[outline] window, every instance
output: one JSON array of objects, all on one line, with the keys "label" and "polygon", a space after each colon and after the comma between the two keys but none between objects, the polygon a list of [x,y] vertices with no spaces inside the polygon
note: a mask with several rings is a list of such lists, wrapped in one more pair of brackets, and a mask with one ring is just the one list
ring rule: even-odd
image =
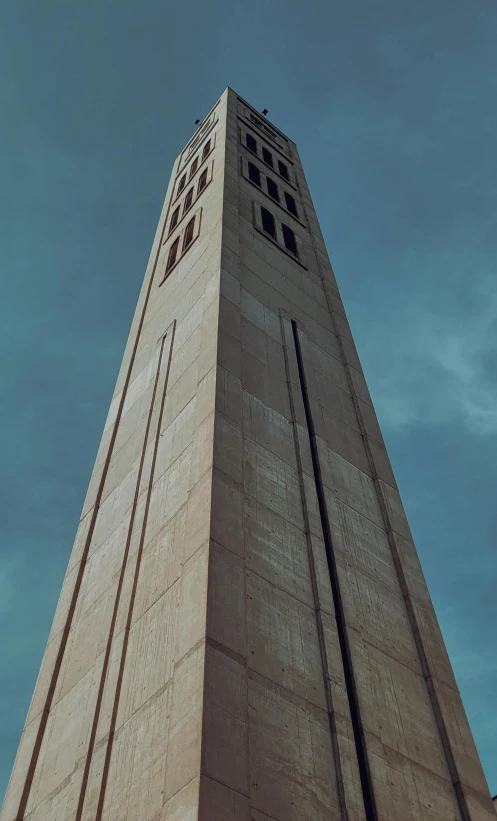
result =
[{"label": "window", "polygon": [[278,164],[279,172],[282,177],[288,181],[290,181],[289,173],[286,164],[279,160],[278,159]]},{"label": "window", "polygon": [[193,199],[193,186],[188,192],[185,198],[183,212],[184,214],[191,207]]},{"label": "window", "polygon": [[264,147],[262,147],[262,153],[265,164],[266,163],[272,167],[273,167],[273,159],[272,155],[270,151]]},{"label": "window", "polygon": [[188,223],[186,227],[184,238],[183,247],[183,251],[190,245],[193,240],[195,217],[193,217]]},{"label": "window", "polygon": [[200,193],[205,187],[207,183],[207,167],[202,173],[199,179],[198,188],[198,192],[200,195]]},{"label": "window", "polygon": [[294,232],[290,228],[284,224],[282,224],[282,228],[284,241],[286,249],[296,256],[297,256],[297,248],[295,236]]},{"label": "window", "polygon": [[199,159],[200,158],[196,157],[191,166],[190,173],[190,179],[194,175],[196,171],[198,166]]},{"label": "window", "polygon": [[275,200],[279,202],[279,196],[278,187],[274,181],[268,177],[267,180],[267,186],[268,194]]},{"label": "window", "polygon": [[209,139],[205,145],[202,152],[202,162],[207,157],[210,152],[211,146],[211,140]]},{"label": "window", "polygon": [[169,229],[170,233],[176,226],[179,220],[180,206],[178,206],[173,213],[171,217]]},{"label": "window", "polygon": [[285,191],[284,193],[286,205],[287,210],[296,217],[298,217],[298,214],[294,197]]},{"label": "window", "polygon": [[166,272],[170,270],[174,265],[176,261],[177,257],[178,250],[179,244],[179,236],[171,246],[168,257],[166,268]]},{"label": "window", "polygon": [[248,133],[246,135],[246,142],[247,148],[253,152],[253,153],[257,153],[257,143],[254,137]]},{"label": "window", "polygon": [[276,238],[276,228],[274,216],[266,209],[262,206],[261,210],[262,226],[264,231],[267,233],[274,239]]},{"label": "window", "polygon": [[253,163],[249,162],[248,167],[249,179],[261,188],[261,176],[259,170]]},{"label": "window", "polygon": [[178,185],[178,189],[177,191],[178,195],[184,188],[186,183],[186,174],[184,174],[180,180]]}]

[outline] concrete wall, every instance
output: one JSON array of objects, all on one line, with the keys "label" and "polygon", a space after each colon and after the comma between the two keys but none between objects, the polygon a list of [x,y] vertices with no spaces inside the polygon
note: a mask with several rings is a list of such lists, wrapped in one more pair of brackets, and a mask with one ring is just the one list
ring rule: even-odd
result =
[{"label": "concrete wall", "polygon": [[[214,487],[211,532],[203,773],[223,785],[226,804],[238,808],[222,817],[282,821],[338,818],[433,819],[491,818],[492,804],[444,646],[295,146],[276,133],[277,142],[251,118],[264,119],[230,92],[228,114],[214,464]],[[332,596],[313,462],[291,322],[296,322],[318,463],[317,473],[324,498],[338,591]],[[256,213],[260,203],[294,231],[298,241],[298,261],[261,232]],[[291,191],[297,203],[298,221],[266,194],[243,176],[247,161],[253,162],[283,190]],[[350,706],[363,741],[365,789],[373,796],[365,812]],[[291,186],[263,162],[262,145],[290,168]],[[247,129],[257,141],[257,158],[245,145]],[[344,677],[344,644],[352,670],[352,682]]]},{"label": "concrete wall", "polygon": [[[295,146],[228,89],[176,161],[43,664],[4,806],[2,821],[91,821],[328,821],[332,819],[399,821],[484,821],[494,816],[492,804],[442,640]],[[169,237],[171,216],[206,167],[209,183]],[[168,254],[193,214],[197,214],[193,243],[165,278]],[[212,150],[177,199],[177,184],[209,138]],[[298,258],[284,248],[283,223],[295,231]],[[263,232],[261,206],[276,218],[275,240]],[[279,185],[280,206],[266,194],[267,176]],[[247,179],[249,160],[261,170],[261,187]],[[298,219],[283,207],[285,190],[297,203]],[[257,156],[246,148],[247,132],[257,140]],[[273,170],[263,161],[262,146],[273,154]],[[279,159],[288,167],[289,181],[277,173]]]},{"label": "concrete wall", "polygon": [[[42,666],[3,809],[2,821],[24,818],[48,821],[57,819],[134,818],[147,821],[164,812],[173,819],[176,793],[199,772],[208,558],[221,241],[226,93],[215,107],[200,147],[215,139],[214,149],[178,199],[182,202],[192,183],[196,187],[204,166],[214,173],[210,182],[168,240],[167,236],[178,181],[188,157],[181,155],[175,163],[143,285]],[[198,208],[202,208],[200,234],[164,282],[169,247]]]}]

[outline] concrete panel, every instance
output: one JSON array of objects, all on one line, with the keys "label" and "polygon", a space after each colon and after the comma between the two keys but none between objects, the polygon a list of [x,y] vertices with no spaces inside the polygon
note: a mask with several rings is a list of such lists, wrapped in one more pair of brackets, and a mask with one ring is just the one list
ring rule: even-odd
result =
[{"label": "concrete panel", "polygon": [[369,520],[378,527],[383,527],[383,520],[373,480],[343,457],[327,448],[323,442],[318,441],[318,445],[322,475],[322,479],[331,499],[335,498]]},{"label": "concrete panel", "polygon": [[169,821],[198,821],[199,815],[199,784],[200,780],[198,777],[193,779],[163,804],[161,819]]},{"label": "concrete panel", "polygon": [[318,634],[314,611],[254,574],[249,572],[247,576],[247,622],[249,663],[252,668],[266,678],[320,707],[326,710],[326,703]]},{"label": "concrete panel", "polygon": [[334,766],[327,715],[317,707],[252,674],[249,678],[249,748],[252,762],[250,786],[252,808],[277,821],[326,821],[339,818],[339,814]]},{"label": "concrete panel", "polygon": [[250,495],[263,505],[299,527],[303,528],[302,509],[298,474],[283,461],[249,439],[244,439],[244,488],[246,493]]},{"label": "concrete panel", "polygon": [[171,705],[171,682],[169,682],[161,688],[128,718],[116,731],[113,748],[104,807],[104,817],[120,816],[125,813],[125,817],[137,821],[141,818],[149,821],[162,811],[162,790],[165,773],[165,760],[163,744],[168,737],[169,717]]},{"label": "concrete panel", "polygon": [[245,541],[248,547],[246,557],[246,567],[251,571],[310,607],[314,604],[309,564],[307,541],[304,533],[295,525],[250,497],[246,500],[244,523],[245,529]]},{"label": "concrete panel", "polygon": [[202,771],[205,775],[241,794],[248,797],[249,785],[248,732],[247,671],[246,661],[227,654],[223,647],[214,646],[209,642],[206,651],[203,733]]},{"label": "concrete panel", "polygon": [[292,424],[287,418],[246,391],[243,391],[243,434],[288,464],[293,470],[297,470],[297,466]]},{"label": "concrete panel", "polygon": [[178,612],[180,585],[179,581],[174,584],[138,619],[133,624],[129,633],[128,655],[123,679],[117,727],[123,723],[170,681],[173,674],[176,631],[176,619]]},{"label": "concrete panel", "polygon": [[[208,777],[202,775],[201,782],[198,821],[249,821],[254,816],[249,805],[249,800],[246,796],[236,792]],[[189,821],[184,816],[173,821]]]},{"label": "concrete panel", "polygon": [[245,556],[243,523],[244,499],[243,486],[237,483],[230,477],[215,468],[213,472],[212,497],[211,532],[213,540],[241,556]]},{"label": "concrete panel", "polygon": [[425,680],[410,669],[370,645],[363,644],[359,653],[358,637],[353,639],[354,656],[363,721],[368,730],[385,746],[409,758],[450,782],[449,772]]},{"label": "concrete panel", "polygon": [[209,638],[244,658],[247,654],[246,621],[246,604],[245,565],[243,559],[228,549],[212,541],[209,554],[207,622],[206,633]]}]

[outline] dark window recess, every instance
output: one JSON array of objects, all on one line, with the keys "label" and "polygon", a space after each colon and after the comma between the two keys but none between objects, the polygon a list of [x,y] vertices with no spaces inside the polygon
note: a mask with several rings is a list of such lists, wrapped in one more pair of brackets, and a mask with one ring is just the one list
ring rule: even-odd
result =
[{"label": "dark window recess", "polygon": [[286,225],[282,223],[282,230],[283,234],[284,242],[286,249],[296,256],[297,256],[297,246],[294,232]]},{"label": "dark window recess", "polygon": [[296,217],[298,217],[298,214],[296,204],[294,197],[285,191],[284,193],[286,205],[287,210]]},{"label": "dark window recess", "polygon": [[211,140],[209,139],[205,145],[202,152],[202,162],[207,157],[210,151],[211,147]]},{"label": "dark window recess", "polygon": [[184,189],[186,182],[186,174],[184,174],[182,178],[180,180],[178,186],[178,194]]},{"label": "dark window recess", "polygon": [[264,131],[268,134],[277,142],[277,138],[276,134],[261,121],[251,114],[251,118],[252,122],[256,124],[260,129]]},{"label": "dark window recess", "polygon": [[279,194],[278,187],[274,181],[267,176],[267,190],[269,195],[275,200],[279,202]]},{"label": "dark window recess", "polygon": [[179,236],[171,246],[168,257],[166,268],[166,272],[170,270],[176,262],[179,244]]},{"label": "dark window recess", "polygon": [[272,155],[270,151],[264,147],[262,147],[262,153],[265,164],[266,162],[269,166],[273,167],[273,159]]},{"label": "dark window recess", "polygon": [[207,169],[205,169],[202,173],[199,179],[198,188],[198,192],[200,195],[200,193],[205,187],[207,183]]},{"label": "dark window recess", "polygon": [[184,250],[190,245],[193,239],[194,228],[195,218],[192,218],[189,222],[186,227],[184,238],[183,249]]},{"label": "dark window recess", "polygon": [[253,152],[253,153],[257,153],[257,143],[254,137],[248,133],[246,135],[246,142],[247,148]]},{"label": "dark window recess", "polygon": [[196,157],[191,166],[190,173],[190,179],[194,175],[198,167],[198,163],[199,161],[198,157]]},{"label": "dark window recess", "polygon": [[288,181],[290,181],[289,173],[286,164],[279,160],[278,159],[278,164],[279,172],[282,177]]},{"label": "dark window recess", "polygon": [[276,226],[274,217],[268,210],[261,206],[261,214],[262,224],[263,230],[267,233],[274,239],[276,238]]},{"label": "dark window recess", "polygon": [[180,207],[178,206],[173,213],[171,217],[169,229],[169,233],[170,232],[175,228],[177,224],[179,219]]},{"label": "dark window recess", "polygon": [[261,187],[261,176],[259,170],[253,163],[249,162],[248,165],[248,169],[249,179],[257,185],[257,186]]},{"label": "dark window recess", "polygon": [[193,186],[188,192],[185,198],[183,212],[184,214],[191,207],[193,199]]}]

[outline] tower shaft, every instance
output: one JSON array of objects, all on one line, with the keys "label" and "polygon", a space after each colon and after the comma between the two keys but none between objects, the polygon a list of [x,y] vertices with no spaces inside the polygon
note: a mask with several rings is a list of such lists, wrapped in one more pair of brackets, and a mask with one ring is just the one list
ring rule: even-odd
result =
[{"label": "tower shaft", "polygon": [[4,805],[2,821],[376,821],[492,821],[493,806],[437,622],[302,169],[296,145],[228,88],[175,161],[162,213],[42,665]]}]

